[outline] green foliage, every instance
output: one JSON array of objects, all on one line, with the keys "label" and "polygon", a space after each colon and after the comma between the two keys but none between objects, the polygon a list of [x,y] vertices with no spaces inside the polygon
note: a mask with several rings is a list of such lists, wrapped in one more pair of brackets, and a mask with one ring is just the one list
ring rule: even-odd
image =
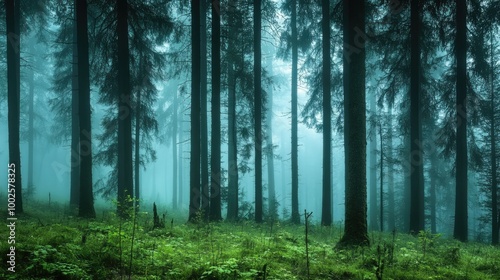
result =
[{"label": "green foliage", "polygon": [[[82,220],[48,211],[38,211],[28,208],[25,216],[20,218],[16,234],[16,277],[5,270],[0,271],[0,279],[115,279],[131,275],[133,279],[262,279],[265,265],[266,279],[307,279],[307,273],[304,226],[296,226],[278,222],[272,227],[268,224],[255,224],[249,221],[234,224],[226,223],[208,224],[201,221],[196,224],[177,223],[172,227],[152,229],[152,213],[138,212],[134,244],[132,248],[133,221],[122,220],[112,211],[105,210],[97,211],[98,217],[93,221]],[[311,223],[309,234],[310,279],[495,279],[500,272],[500,251],[495,247],[472,243],[463,244],[428,232],[421,232],[417,237],[405,234],[373,233],[370,247],[335,248],[343,230],[337,227],[322,227]],[[7,251],[8,243],[1,242],[0,250]],[[128,266],[131,247],[133,252],[132,266]],[[173,216],[175,221],[185,221],[186,217]],[[5,237],[7,230],[1,227],[0,234]]]},{"label": "green foliage", "polygon": [[[29,274],[34,276],[45,277],[49,276],[55,279],[91,279],[91,277],[77,264],[65,262],[65,255],[50,245],[44,245],[42,246],[38,245],[32,253],[31,264],[25,269]],[[78,249],[73,247],[72,249]]]}]

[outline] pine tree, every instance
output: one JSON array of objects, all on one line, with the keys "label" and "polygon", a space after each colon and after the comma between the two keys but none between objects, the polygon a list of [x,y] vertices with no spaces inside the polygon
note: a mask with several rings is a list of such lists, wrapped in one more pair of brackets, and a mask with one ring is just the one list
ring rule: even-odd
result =
[{"label": "pine tree", "polygon": [[118,213],[123,217],[127,217],[127,211],[133,207],[132,197],[134,193],[133,184],[133,179],[132,140],[132,128],[131,107],[130,62],[130,55],[128,33],[128,9],[127,0],[119,0],[116,2],[117,24],[117,30],[118,40],[117,44],[118,78],[120,82],[118,85],[118,117],[117,115],[118,123],[118,166],[117,170],[118,174]]},{"label": "pine tree", "polygon": [[21,15],[20,0],[5,0],[6,17],[7,49],[7,70],[8,92],[8,123],[9,145],[9,168],[12,164],[15,171],[15,183],[14,183],[16,195],[16,213],[24,213],[23,200],[23,193],[21,165],[20,148],[19,144],[20,138],[20,61],[20,25]]},{"label": "pine tree", "polygon": [[78,92],[79,98],[78,102],[79,106],[80,150],[80,169],[79,216],[87,218],[95,218],[93,191],[92,170],[92,149],[91,118],[90,95],[89,66],[89,53],[87,22],[87,0],[76,0],[76,19],[77,25],[78,57]]},{"label": "pine tree", "polygon": [[236,6],[231,6],[227,13],[228,21],[228,27],[227,52],[228,62],[227,66],[228,102],[228,175],[228,183],[227,220],[234,221],[238,219],[239,206],[238,195],[238,166],[237,121],[237,113],[236,108],[237,100],[237,71],[235,68],[237,63],[236,61],[238,56],[236,47],[238,34],[237,35],[238,30],[236,26],[237,8]]},{"label": "pine tree", "polygon": [[221,47],[220,20],[220,14],[215,3],[213,3],[211,8],[212,12],[212,85],[211,111],[212,115],[211,140],[211,164],[210,213],[210,221],[218,221],[222,219],[221,214],[221,182],[222,178],[221,173],[221,137],[220,133],[221,129],[221,111],[220,105],[221,99],[220,95],[221,89],[221,65],[220,61],[221,57],[220,51]]},{"label": "pine tree", "polygon": [[[344,16],[343,20],[344,26],[344,108],[344,131],[346,192],[345,197],[345,222],[344,235],[339,243],[347,245],[369,245],[369,240],[367,235],[366,206],[366,122],[365,79],[365,42],[358,42],[356,31],[365,34],[365,4],[363,0],[349,1],[343,1]],[[352,48],[357,48],[354,53]]]},{"label": "pine tree", "polygon": [[261,0],[254,0],[254,76],[254,134],[255,168],[255,221],[258,223],[263,222],[262,174],[262,105],[261,66]]},{"label": "pine tree", "polygon": [[201,65],[200,56],[200,17],[200,0],[193,0],[191,3],[191,33],[192,46],[191,87],[191,135],[190,139],[191,143],[190,162],[190,182],[189,221],[195,221],[196,215],[200,208],[200,141],[200,72],[199,70]]},{"label": "pine tree", "polygon": [[328,0],[322,0],[322,43],[323,67],[322,71],[323,95],[323,152],[322,199],[322,205],[321,224],[324,226],[330,226],[332,222],[331,185],[331,115],[331,86],[330,82],[331,70],[330,66],[331,62],[330,55],[330,5]]},{"label": "pine tree", "polygon": [[420,55],[421,57],[420,45],[421,5],[418,0],[413,0],[411,3],[411,24],[410,28],[411,38],[411,61],[410,72],[411,77],[410,86],[410,157],[409,155],[410,165],[411,198],[410,203],[410,232],[417,234],[424,229],[425,220],[424,219],[424,199],[423,168],[422,134],[421,95],[420,82],[421,68]]},{"label": "pine tree", "polygon": [[468,201],[467,197],[468,173],[467,136],[467,109],[466,105],[467,101],[466,76],[467,68],[467,47],[466,24],[467,6],[465,0],[456,0],[456,32],[455,45],[456,67],[457,74],[456,77],[456,116],[457,120],[456,143],[456,188],[455,215],[454,238],[464,242],[468,241]]}]

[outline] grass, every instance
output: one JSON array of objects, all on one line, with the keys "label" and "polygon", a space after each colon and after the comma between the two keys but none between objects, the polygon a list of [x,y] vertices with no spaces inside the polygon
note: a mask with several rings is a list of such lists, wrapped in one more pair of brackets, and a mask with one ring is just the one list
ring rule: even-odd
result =
[{"label": "grass", "polygon": [[[98,218],[92,221],[82,220],[68,215],[64,208],[54,203],[50,206],[39,204],[27,208],[26,214],[19,216],[16,225],[16,273],[8,272],[6,264],[0,272],[0,279],[130,279],[155,279],[307,279],[304,226],[295,226],[283,223],[261,224],[245,221],[238,223],[185,224],[185,218],[178,214],[166,213],[165,228],[153,229],[153,214],[141,211],[138,215],[133,248],[131,248],[133,227],[132,221],[121,222],[110,208],[97,210]],[[312,223],[309,234],[310,279],[500,279],[500,251],[498,247],[475,243],[462,243],[425,232],[415,235],[370,232],[371,246],[346,249],[336,249],[335,245],[342,235],[340,227],[323,227]],[[1,242],[1,251],[7,252],[11,245],[7,244],[8,228],[4,225],[0,230],[0,236],[6,240]],[[2,255],[2,263],[7,264],[6,253]]]}]

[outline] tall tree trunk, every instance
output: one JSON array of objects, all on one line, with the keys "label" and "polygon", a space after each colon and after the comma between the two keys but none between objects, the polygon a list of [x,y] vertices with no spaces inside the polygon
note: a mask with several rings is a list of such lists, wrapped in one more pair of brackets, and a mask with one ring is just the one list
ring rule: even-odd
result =
[{"label": "tall tree trunk", "polygon": [[[403,228],[402,231],[406,232],[410,232],[410,214],[411,212],[410,208],[411,194],[411,172],[409,164],[403,171],[404,175],[404,182],[403,199],[401,200],[402,224]],[[404,135],[404,139],[403,154],[408,155],[410,154],[410,135]],[[411,158],[407,157],[408,161]]]},{"label": "tall tree trunk", "polygon": [[30,69],[29,73],[30,73],[29,96],[29,118],[28,123],[29,137],[28,150],[29,148],[28,161],[28,194],[33,198],[34,191],[33,178],[33,158],[34,152],[33,148],[34,142],[34,71]]},{"label": "tall tree trunk", "polygon": [[[266,121],[266,126],[267,130],[266,137],[267,148],[266,150],[267,154],[266,157],[267,161],[268,189],[268,211],[270,218],[274,221],[278,218],[277,213],[277,206],[275,185],[274,162],[273,135],[272,129],[273,109],[272,111],[273,103],[273,97],[272,86],[270,86],[268,92],[268,104],[266,114],[267,114]],[[268,69],[268,71],[271,75],[272,71],[272,68]]]},{"label": "tall tree trunk", "polygon": [[77,20],[78,61],[79,109],[80,116],[79,120],[80,132],[80,193],[79,216],[87,218],[95,218],[92,175],[92,153],[91,130],[91,117],[90,94],[89,69],[88,39],[87,26],[87,0],[77,0],[76,10]]},{"label": "tall tree trunk", "polygon": [[387,144],[388,142],[387,148],[387,152],[386,152],[388,160],[387,170],[388,172],[387,177],[388,175],[388,229],[393,231],[396,227],[395,220],[395,197],[394,188],[393,153],[393,135],[392,108],[392,104],[389,104],[389,110],[388,114],[389,116],[388,121],[389,121],[388,125]]},{"label": "tall tree trunk", "polygon": [[466,20],[467,8],[465,0],[456,0],[456,38],[455,45],[457,74],[456,77],[456,116],[457,120],[456,137],[456,190],[455,213],[454,238],[464,242],[468,241],[468,181],[468,174],[467,137],[467,115],[466,104],[467,100],[466,89],[466,54],[467,50],[466,29]]},{"label": "tall tree trunk", "polygon": [[8,123],[9,145],[9,167],[15,170],[15,182],[10,184],[15,186],[16,201],[15,210],[16,213],[24,213],[23,204],[20,147],[20,71],[20,0],[5,0],[6,20],[7,42],[7,71],[8,93]]},{"label": "tall tree trunk", "polygon": [[434,233],[433,234],[437,232],[436,223],[436,203],[437,199],[436,194],[436,184],[438,164],[436,152],[432,151],[431,150],[430,159],[430,164],[431,164],[429,173],[430,177],[430,192],[429,196],[430,196],[429,202],[430,206],[430,217],[431,233]]},{"label": "tall tree trunk", "polygon": [[420,73],[421,66],[420,57],[420,42],[421,10],[420,1],[414,0],[411,3],[411,25],[410,29],[411,37],[411,71],[410,108],[410,159],[411,179],[410,226],[410,232],[417,234],[424,229],[425,220],[424,219],[424,197],[423,170],[423,157],[421,133],[422,126],[421,121],[421,104]]},{"label": "tall tree trunk", "polygon": [[262,103],[261,70],[261,0],[254,0],[254,119],[255,161],[255,221],[258,223],[263,222],[262,174]]},{"label": "tall tree trunk", "polygon": [[211,139],[211,178],[210,201],[210,220],[214,221],[218,221],[222,219],[221,212],[221,134],[220,93],[220,88],[221,80],[220,76],[221,72],[220,56],[220,42],[221,38],[220,31],[220,15],[215,2],[213,3],[211,11],[212,9],[212,89],[211,112],[212,116]]},{"label": "tall tree trunk", "polygon": [[491,54],[490,61],[490,106],[491,110],[490,123],[490,135],[491,157],[491,172],[492,176],[491,187],[491,193],[492,201],[491,199],[492,217],[492,244],[496,245],[499,244],[499,233],[498,202],[498,181],[497,176],[498,172],[497,163],[496,136],[495,132],[496,124],[496,115],[497,117],[495,102],[495,91],[494,87],[495,83],[494,54],[494,46],[493,31],[491,28],[490,33],[490,50]]},{"label": "tall tree trunk", "polygon": [[191,26],[192,30],[192,63],[191,92],[191,133],[190,170],[190,186],[189,219],[191,222],[195,221],[196,214],[200,209],[200,139],[201,141],[200,132],[200,69],[201,65],[200,56],[201,49],[200,42],[201,35],[200,24],[200,0],[191,0],[191,14],[192,22]]},{"label": "tall tree trunk", "polygon": [[384,160],[384,152],[383,139],[383,135],[382,122],[380,122],[379,125],[380,146],[380,199],[379,204],[380,202],[380,215],[379,213],[380,221],[380,231],[384,231],[384,226],[383,228],[384,220],[384,189],[383,185],[384,181],[383,180],[384,176],[383,172],[384,164],[383,166]]},{"label": "tall tree trunk", "polygon": [[202,189],[201,202],[201,209],[203,213],[204,220],[208,220],[209,216],[210,201],[209,178],[209,159],[208,140],[207,95],[208,95],[207,86],[208,81],[207,76],[207,25],[206,21],[207,5],[207,0],[201,0],[200,9],[200,58],[201,62],[200,69],[200,114],[201,151],[200,155],[201,159],[201,185]]},{"label": "tall tree trunk", "polygon": [[[238,219],[238,211],[239,207],[238,198],[238,173],[237,150],[237,141],[236,118],[236,92],[234,80],[230,86],[231,88],[228,93],[228,166],[228,195],[227,220],[234,221]],[[233,73],[228,76],[230,80],[232,75],[234,79],[234,73],[233,69],[228,70]],[[233,67],[233,65],[228,67]]]},{"label": "tall tree trunk", "polygon": [[291,26],[292,30],[292,72],[291,83],[292,81],[291,96],[292,125],[291,132],[291,160],[292,190],[292,221],[295,225],[300,223],[299,203],[298,198],[298,108],[298,99],[297,95],[298,85],[298,48],[297,39],[298,35],[297,30],[297,0],[292,0]]},{"label": "tall tree trunk", "polygon": [[173,179],[172,184],[173,191],[172,196],[172,201],[173,209],[177,211],[178,205],[178,190],[179,186],[178,185],[177,174],[178,166],[177,151],[178,119],[177,114],[178,116],[178,103],[177,96],[178,94],[177,89],[174,96],[173,107],[174,105],[173,122],[172,148],[173,171],[172,174],[173,174],[172,179]]},{"label": "tall tree trunk", "polygon": [[129,58],[128,27],[128,5],[127,0],[118,0],[116,5],[117,13],[117,27],[118,43],[117,47],[118,55],[118,77],[119,83],[118,101],[118,212],[121,217],[127,217],[127,211],[133,207],[133,202],[126,197],[133,197],[134,192],[133,185],[132,138],[131,111],[130,102],[131,98]]},{"label": "tall tree trunk", "polygon": [[236,52],[234,45],[236,40],[235,36],[236,32],[235,22],[233,13],[229,13],[228,18],[230,31],[228,35],[229,36],[228,43],[228,52],[230,57],[228,60],[228,193],[227,216],[227,220],[234,221],[238,219],[238,172],[237,153],[236,104],[236,78],[234,68]]},{"label": "tall tree trunk", "polygon": [[80,140],[79,135],[80,131],[79,124],[79,114],[78,109],[79,105],[78,101],[79,97],[78,90],[78,55],[77,32],[76,9],[76,0],[74,3],[73,40],[72,51],[73,52],[72,61],[72,108],[71,119],[72,123],[71,132],[71,157],[70,164],[71,162],[70,195],[70,206],[72,210],[76,210],[78,206],[80,197],[80,165],[79,144]]},{"label": "tall tree trunk", "polygon": [[179,129],[178,136],[179,138],[178,157],[178,204],[182,209],[182,206],[184,202],[184,190],[183,163],[183,144],[184,138],[183,140],[184,126],[184,115],[181,111],[180,115],[179,124]]},{"label": "tall tree trunk", "polygon": [[[273,123],[273,86],[268,84],[266,91],[267,102],[265,108],[265,140],[266,144],[265,151],[267,164],[268,206],[268,216],[271,221],[275,221],[278,217],[275,182],[274,161],[273,129],[272,121]],[[266,64],[264,67],[267,71],[269,77],[273,77],[274,73],[273,64],[273,56],[275,49],[273,45],[267,44],[265,46],[265,51],[267,54]],[[265,37],[264,42],[272,39],[269,37]]]},{"label": "tall tree trunk", "polygon": [[330,226],[332,222],[331,188],[331,105],[331,87],[330,76],[331,72],[330,49],[330,11],[329,0],[322,0],[322,59],[323,63],[322,76],[323,102],[323,158],[322,193],[322,209],[321,224],[324,226]]},{"label": "tall tree trunk", "polygon": [[[367,209],[366,200],[366,111],[365,88],[365,41],[360,42],[359,36],[365,36],[365,0],[344,0],[344,61],[343,65],[344,81],[344,131],[346,187],[345,202],[345,224],[344,235],[339,244],[362,245],[370,244],[367,234],[367,226],[366,213]],[[354,52],[352,48],[358,48]]]},{"label": "tall tree trunk", "polygon": [[[370,161],[369,171],[370,169],[369,184],[369,226],[370,230],[374,230],[378,229],[377,220],[377,164],[377,139],[375,130],[375,126],[371,126],[371,130],[369,146],[370,153],[369,155]],[[376,97],[374,93],[370,95],[370,108],[371,114],[376,115]]]},{"label": "tall tree trunk", "polygon": [[134,173],[135,174],[134,179],[134,185],[135,191],[134,193],[135,211],[139,211],[140,205],[140,184],[139,186],[140,178],[140,122],[141,114],[140,110],[141,102],[141,98],[140,100],[141,94],[139,90],[137,93],[137,103],[135,109],[135,143],[134,168],[135,168]]}]

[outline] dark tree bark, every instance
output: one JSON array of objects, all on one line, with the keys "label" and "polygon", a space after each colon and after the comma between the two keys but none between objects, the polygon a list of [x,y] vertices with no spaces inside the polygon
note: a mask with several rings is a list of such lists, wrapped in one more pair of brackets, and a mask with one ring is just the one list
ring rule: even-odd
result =
[{"label": "dark tree bark", "polygon": [[[33,176],[33,159],[34,153],[33,149],[34,141],[34,71],[30,69],[29,73],[30,77],[29,90],[29,114],[28,125],[29,137],[28,148],[29,152],[28,157],[28,194],[32,197],[34,193]],[[32,50],[33,52],[36,50]]]},{"label": "dark tree bark", "polygon": [[345,201],[345,224],[344,235],[340,241],[340,245],[368,245],[366,213],[367,209],[366,200],[367,193],[366,188],[366,112],[365,89],[365,40],[360,40],[359,36],[365,36],[365,0],[344,0],[344,15],[343,19],[344,37],[343,77],[344,91],[344,134],[345,156],[345,184],[346,188]]},{"label": "dark tree bark", "polygon": [[[377,181],[377,139],[375,130],[375,126],[371,126],[372,133],[370,134],[369,151],[369,168],[370,172],[369,179],[369,230],[378,230],[377,219]],[[370,108],[371,114],[376,115],[376,97],[374,93],[369,97],[370,101]]]},{"label": "dark tree bark", "polygon": [[291,163],[292,185],[292,222],[295,224],[300,224],[300,219],[298,195],[298,108],[298,100],[297,96],[298,82],[298,48],[297,39],[298,35],[297,30],[297,4],[296,0],[292,0],[291,24],[292,32],[292,72],[291,83],[292,81],[291,96],[292,125],[291,132]]},{"label": "dark tree bark", "polygon": [[467,99],[466,88],[466,54],[467,50],[466,29],[466,20],[467,8],[465,0],[456,0],[456,34],[455,49],[457,73],[456,78],[456,116],[457,120],[456,137],[456,190],[455,213],[454,238],[464,242],[468,241],[468,186],[467,182],[468,178],[467,171],[468,173],[467,138],[467,116],[466,103]]},{"label": "dark tree bark", "polygon": [[[410,232],[410,216],[411,210],[410,212],[411,190],[411,171],[409,167],[403,169],[404,177],[404,192],[402,200],[401,199],[402,204],[401,208],[402,216],[402,224],[403,228],[402,231],[406,232]],[[409,135],[404,135],[404,150],[403,154],[410,155],[410,139]],[[409,156],[407,159],[409,160]]]},{"label": "dark tree bark", "polygon": [[495,77],[494,48],[494,44],[493,31],[491,28],[490,33],[490,50],[491,54],[490,65],[490,106],[491,110],[490,121],[490,135],[491,157],[491,172],[492,176],[491,183],[491,190],[492,232],[492,244],[495,245],[499,244],[499,236],[500,232],[499,224],[500,220],[498,216],[499,216],[498,205],[498,180],[497,176],[498,174],[497,161],[496,136],[495,132],[496,124],[497,109],[495,105],[495,92],[494,85]]},{"label": "dark tree bark", "polygon": [[177,178],[178,166],[177,151],[178,119],[177,115],[178,113],[178,102],[177,98],[178,92],[177,94],[177,90],[174,95],[173,108],[174,106],[173,121],[173,125],[172,148],[173,171],[172,180],[173,178],[172,185],[173,189],[172,198],[172,202],[173,208],[175,211],[178,207],[178,182]]},{"label": "dark tree bark", "polygon": [[184,116],[181,112],[179,122],[179,131],[178,135],[179,137],[178,158],[178,205],[182,207],[184,200],[184,191],[183,186],[184,188],[183,167],[183,144],[184,120]]},{"label": "dark tree bark", "polygon": [[135,141],[134,150],[135,148],[134,155],[134,175],[135,173],[134,180],[134,198],[135,208],[134,206],[135,211],[139,211],[140,205],[140,184],[139,186],[140,178],[140,117],[141,111],[140,113],[141,95],[139,90],[137,93],[137,97],[135,109]]},{"label": "dark tree bark", "polygon": [[72,59],[72,101],[71,126],[71,157],[70,164],[71,162],[70,193],[70,207],[75,210],[76,210],[79,204],[80,194],[80,162],[79,147],[80,137],[79,116],[78,107],[79,109],[78,80],[78,55],[77,32],[76,9],[76,0],[74,3],[74,15],[73,30],[74,28],[73,37],[73,43],[72,50],[73,54]]},{"label": "dark tree bark", "polygon": [[380,146],[380,201],[379,199],[380,207],[380,215],[379,213],[380,221],[380,231],[384,231],[384,226],[383,228],[384,220],[384,187],[383,180],[384,176],[383,172],[384,164],[383,166],[384,160],[384,155],[383,138],[383,134],[382,123],[380,122],[379,126]]},{"label": "dark tree bark", "polygon": [[201,207],[205,221],[207,221],[209,217],[210,205],[210,192],[209,188],[210,184],[209,175],[209,152],[208,145],[207,102],[207,94],[208,96],[207,85],[208,81],[207,76],[207,25],[206,21],[207,7],[207,0],[201,0],[200,9],[200,58],[201,62],[200,67],[200,115],[201,151],[200,155],[201,161],[201,185],[202,189],[201,202]]},{"label": "dark tree bark", "polygon": [[127,0],[117,0],[116,4],[117,16],[117,27],[118,43],[117,47],[118,55],[118,87],[119,91],[117,96],[118,100],[118,212],[121,217],[127,217],[127,211],[133,207],[133,201],[126,198],[133,197],[134,192],[133,185],[132,138],[131,109],[130,103],[131,96],[129,58],[130,60],[128,37],[128,5]]},{"label": "dark tree bark", "polygon": [[255,137],[254,135],[255,155],[255,221],[260,224],[263,220],[262,175],[262,99],[261,76],[261,0],[254,0],[254,129]]},{"label": "dark tree bark", "polygon": [[24,213],[23,204],[20,148],[20,71],[20,0],[5,0],[7,44],[7,71],[8,93],[8,111],[9,157],[9,166],[13,163],[15,170],[15,187],[16,203],[15,207],[16,213]]},{"label": "dark tree bark", "polygon": [[191,132],[190,171],[190,186],[189,219],[191,222],[195,221],[196,214],[200,209],[200,139],[201,141],[200,132],[200,69],[201,65],[200,56],[201,49],[200,42],[200,0],[191,0],[192,38],[192,63],[191,92]]},{"label": "dark tree bark", "polygon": [[92,156],[91,121],[90,92],[89,69],[89,55],[87,23],[87,0],[77,0],[76,10],[78,51],[78,76],[79,112],[80,116],[79,120],[80,132],[80,193],[79,216],[87,218],[95,218],[92,175]]},{"label": "dark tree bark", "polygon": [[221,65],[220,61],[221,57],[220,50],[221,46],[220,42],[221,38],[220,29],[220,15],[214,2],[211,8],[212,12],[212,89],[211,112],[212,116],[211,139],[211,177],[210,200],[210,221],[218,221],[222,220],[221,211],[221,134],[220,93],[220,86],[221,82],[220,78],[221,70]]},{"label": "dark tree bark", "polygon": [[424,194],[423,173],[423,159],[422,142],[421,103],[420,74],[421,66],[420,57],[421,53],[420,42],[421,12],[420,0],[413,0],[411,3],[411,25],[410,29],[411,39],[411,68],[410,72],[411,77],[410,86],[410,142],[410,174],[411,190],[410,213],[410,232],[417,235],[424,227],[425,222],[424,217]]},{"label": "dark tree bark", "polygon": [[236,55],[235,44],[236,37],[235,16],[231,11],[228,15],[229,26],[228,51],[230,57],[228,60],[228,193],[227,216],[227,220],[234,221],[238,219],[238,173],[237,150],[236,103],[236,77],[234,69],[234,59]]},{"label": "dark tree bark", "polygon": [[438,166],[437,155],[435,152],[431,152],[430,157],[430,164],[431,164],[429,173],[430,179],[429,198],[430,213],[430,217],[431,233],[435,234],[436,232],[437,234],[436,221],[436,200],[437,202],[436,191],[437,170]]},{"label": "dark tree bark", "polygon": [[323,67],[322,74],[323,96],[323,150],[322,201],[322,209],[321,224],[324,226],[330,226],[332,223],[331,187],[331,104],[331,87],[330,76],[331,72],[330,49],[330,12],[329,0],[322,0],[322,43]]}]

